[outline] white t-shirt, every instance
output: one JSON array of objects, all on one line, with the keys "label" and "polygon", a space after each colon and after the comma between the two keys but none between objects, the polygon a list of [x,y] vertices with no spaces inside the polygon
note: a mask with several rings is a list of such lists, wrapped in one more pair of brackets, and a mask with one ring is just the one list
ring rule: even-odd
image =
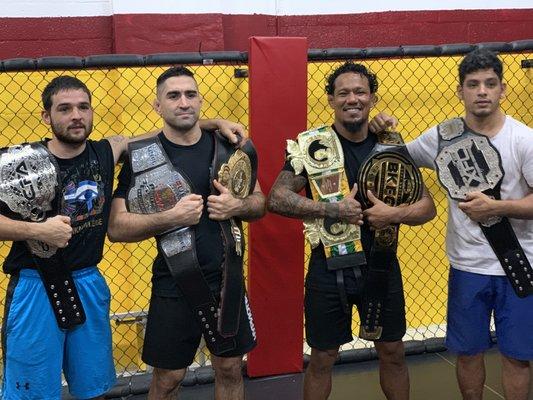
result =
[{"label": "white t-shirt", "polygon": [[[462,211],[458,207],[458,202],[448,197],[448,217],[446,241],[446,246],[448,257],[452,266],[460,270],[487,275],[505,275],[500,263],[477,223],[472,220]],[[500,132],[490,139],[501,155],[504,172],[504,176],[501,187],[501,199],[520,199],[533,192],[533,129],[517,121],[510,116],[506,116],[505,122]],[[432,127],[415,140],[406,145],[416,164],[420,167],[435,169],[435,161],[438,150],[438,138],[437,127]],[[529,261],[533,266],[533,220],[518,219],[508,218]]]}]

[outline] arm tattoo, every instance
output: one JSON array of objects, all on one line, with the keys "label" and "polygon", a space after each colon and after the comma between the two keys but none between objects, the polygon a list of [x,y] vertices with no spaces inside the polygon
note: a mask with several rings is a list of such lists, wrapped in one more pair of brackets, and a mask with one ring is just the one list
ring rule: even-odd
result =
[{"label": "arm tattoo", "polygon": [[332,218],[336,220],[340,218],[340,207],[338,203],[325,203],[325,211],[326,217],[328,217]]},{"label": "arm tattoo", "polygon": [[267,204],[269,211],[288,217],[301,219],[303,218],[324,217],[329,214],[326,210],[334,214],[338,214],[338,205],[331,205],[332,207],[327,203],[314,201],[298,194],[305,186],[307,182],[307,178],[297,175],[290,171],[281,171],[270,192]]},{"label": "arm tattoo", "polygon": [[266,200],[264,195],[261,191],[256,191],[244,198],[239,214],[239,218],[246,221],[250,221],[258,219],[264,216],[266,212]]}]

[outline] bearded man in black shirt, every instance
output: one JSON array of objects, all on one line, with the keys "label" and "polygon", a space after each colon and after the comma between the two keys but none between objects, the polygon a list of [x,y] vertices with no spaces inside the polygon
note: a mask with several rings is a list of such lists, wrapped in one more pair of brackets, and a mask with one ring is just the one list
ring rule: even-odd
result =
[{"label": "bearded man in black shirt", "polygon": [[[329,104],[334,112],[335,119],[331,129],[325,127],[299,134],[299,143],[289,141],[287,161],[272,188],[268,201],[268,210],[288,217],[304,219],[306,235],[313,247],[312,227],[307,220],[324,221],[324,228],[335,234],[342,230],[356,232],[360,225],[360,235],[347,235],[358,239],[352,239],[326,247],[317,240],[311,256],[306,282],[305,305],[306,339],[312,350],[304,381],[304,400],[326,400],[331,391],[331,373],[340,346],[352,340],[352,305],[357,305],[363,326],[366,318],[361,309],[368,284],[368,266],[364,262],[370,258],[374,239],[373,231],[402,223],[413,225],[422,224],[435,216],[435,207],[426,190],[421,199],[413,204],[396,207],[389,206],[369,192],[365,193],[372,206],[363,210],[362,199],[357,187],[359,169],[378,142],[378,137],[368,131],[369,112],[376,102],[377,81],[375,75],[359,64],[347,63],[338,68],[328,77],[326,89]],[[405,306],[400,269],[397,258],[393,256],[386,268],[388,277],[386,297],[381,311],[382,331],[373,339],[379,358],[381,388],[388,399],[409,399],[409,379],[404,357],[402,338],[406,331]],[[316,173],[317,166],[335,158],[339,161],[331,171],[325,171],[320,181],[311,179],[311,173]],[[317,201],[317,194],[333,188],[333,193],[340,192],[341,186],[344,194],[327,201]],[[301,161],[305,152],[297,150],[306,144],[315,143],[307,149],[315,158],[303,168]],[[343,169],[341,184],[326,185],[328,178]],[[298,194],[305,187],[307,196]]]},{"label": "bearded man in black shirt", "polygon": [[[227,142],[199,126],[198,121],[202,99],[192,72],[185,67],[174,67],[165,71],[157,80],[157,97],[153,106],[163,119],[163,130],[153,139],[130,146],[129,162],[122,169],[112,206],[109,233],[110,240],[133,242],[156,236],[159,251],[153,266],[152,293],[142,356],[143,361],[155,367],[149,394],[150,399],[164,399],[176,395],[187,368],[192,363],[202,335],[211,354],[211,361],[215,371],[215,390],[217,399],[237,400],[245,398],[241,370],[242,357],[255,346],[255,332],[242,277],[242,260],[243,246],[240,220],[250,221],[262,217],[265,212],[265,199],[255,178],[254,151],[246,143],[238,155],[244,164],[251,160],[251,168],[238,171],[237,176],[249,174],[249,189],[244,188],[246,179],[225,186],[221,184],[221,163],[232,164],[232,150],[224,152]],[[240,197],[230,191],[230,187],[240,192]]]}]

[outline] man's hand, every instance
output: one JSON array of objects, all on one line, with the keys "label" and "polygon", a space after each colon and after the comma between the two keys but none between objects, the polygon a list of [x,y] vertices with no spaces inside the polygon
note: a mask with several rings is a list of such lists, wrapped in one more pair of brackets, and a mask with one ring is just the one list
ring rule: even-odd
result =
[{"label": "man's hand", "polygon": [[221,184],[217,180],[213,180],[213,185],[218,191],[220,195],[211,195],[208,197],[207,208],[210,219],[220,221],[229,219],[237,214],[237,212],[242,206],[242,200],[233,196],[228,189]]},{"label": "man's hand", "polygon": [[63,248],[67,246],[69,241],[72,236],[72,232],[71,221],[69,217],[61,215],[58,215],[47,219],[47,220],[34,226],[39,229],[35,237],[35,238],[53,247]]},{"label": "man's hand", "polygon": [[482,222],[486,220],[491,217],[496,216],[495,209],[495,204],[497,201],[480,192],[470,192],[472,193],[467,193],[465,202],[460,202],[458,206],[466,215],[476,222]]},{"label": "man's hand", "polygon": [[373,133],[377,133],[388,130],[395,130],[398,124],[398,120],[394,117],[380,111],[369,123],[369,130]]},{"label": "man's hand", "polygon": [[242,124],[222,119],[213,120],[221,134],[231,143],[235,145],[235,147],[241,147],[246,141],[248,137],[248,133],[247,132]]},{"label": "man's hand", "polygon": [[198,224],[200,220],[202,214],[203,208],[203,201],[202,196],[195,194],[189,194],[180,199],[173,208],[169,210],[171,217],[174,221],[176,226],[190,226]]},{"label": "man's hand", "polygon": [[349,195],[337,203],[329,203],[329,205],[338,205],[338,213],[337,218],[351,224],[362,225],[363,223],[363,217],[361,205],[355,198],[358,190],[357,184],[354,185]]},{"label": "man's hand", "polygon": [[373,205],[369,208],[362,212],[363,213],[372,230],[377,230],[385,228],[393,224],[399,223],[396,220],[396,211],[395,207],[391,207],[380,200],[369,190],[367,190],[367,196],[369,200]]}]

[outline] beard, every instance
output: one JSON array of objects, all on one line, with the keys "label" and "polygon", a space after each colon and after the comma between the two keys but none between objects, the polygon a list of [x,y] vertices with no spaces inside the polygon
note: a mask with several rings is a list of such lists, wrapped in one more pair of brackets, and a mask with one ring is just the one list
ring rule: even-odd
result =
[{"label": "beard", "polygon": [[342,122],[343,127],[349,132],[351,133],[355,133],[359,132],[363,125],[364,125],[364,121],[359,121],[349,122],[346,121]]},{"label": "beard", "polygon": [[78,145],[84,143],[89,136],[92,130],[92,121],[90,121],[88,125],[84,125],[84,131],[83,135],[78,135],[70,134],[68,128],[63,129],[58,126],[52,121],[51,124],[51,128],[54,135],[60,142],[67,144],[71,144]]}]

